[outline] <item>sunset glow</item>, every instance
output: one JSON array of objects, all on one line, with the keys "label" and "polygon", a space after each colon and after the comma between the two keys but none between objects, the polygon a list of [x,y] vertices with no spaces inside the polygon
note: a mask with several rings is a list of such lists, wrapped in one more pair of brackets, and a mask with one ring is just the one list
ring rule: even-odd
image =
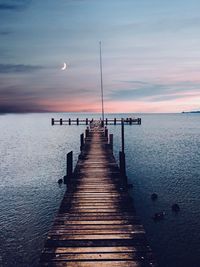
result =
[{"label": "sunset glow", "polygon": [[[181,2],[177,0],[173,1],[134,1],[130,0],[94,1],[89,0],[81,1],[70,0],[68,1],[62,0],[58,2],[52,0],[48,1],[48,6],[45,1],[4,1],[0,6],[0,52],[1,56],[0,71],[0,112],[40,112],[44,111],[97,112],[101,110],[98,40],[102,40],[103,70],[104,93],[105,99],[105,112],[180,112],[200,109],[200,54],[199,45],[200,41],[199,32],[200,24],[199,13],[200,3],[194,0]],[[66,70],[62,71],[63,62],[68,62]]]}]

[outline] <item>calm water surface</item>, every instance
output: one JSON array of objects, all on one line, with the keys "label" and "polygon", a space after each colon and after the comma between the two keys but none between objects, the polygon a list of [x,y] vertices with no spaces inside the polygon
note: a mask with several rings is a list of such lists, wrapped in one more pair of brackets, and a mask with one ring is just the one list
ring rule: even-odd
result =
[{"label": "calm water surface", "polygon": [[[127,174],[134,187],[131,193],[134,199],[136,209],[145,227],[148,239],[157,257],[160,267],[200,267],[200,122],[200,114],[176,114],[154,115],[142,115],[142,126],[125,126],[125,141],[127,165]],[[64,186],[59,187],[57,183],[58,179],[63,177],[66,171],[65,157],[67,152],[74,150],[74,163],[76,162],[79,152],[79,136],[84,130],[86,126],[50,126],[50,117],[60,118],[65,116],[74,118],[82,116],[75,114],[27,114],[23,115],[0,115],[0,141],[1,145],[0,156],[1,160],[0,193],[0,266],[32,266],[37,266],[39,257],[49,228],[57,211],[65,190]],[[117,159],[120,146],[120,126],[108,126],[110,132],[114,134],[114,150]],[[166,211],[165,220],[155,223],[151,218],[156,211]],[[176,215],[171,212],[171,205],[175,202],[179,203],[181,208],[180,213]],[[149,197],[154,191],[158,194],[158,200],[153,203]],[[112,116],[123,117],[119,113]],[[85,117],[91,117],[91,115],[81,115]]]}]

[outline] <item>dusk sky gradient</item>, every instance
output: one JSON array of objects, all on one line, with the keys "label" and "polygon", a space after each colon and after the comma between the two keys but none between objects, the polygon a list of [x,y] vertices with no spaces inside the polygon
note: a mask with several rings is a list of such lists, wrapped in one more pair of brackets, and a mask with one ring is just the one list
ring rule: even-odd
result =
[{"label": "dusk sky gradient", "polygon": [[[102,41],[105,112],[177,112],[195,110],[200,110],[200,0],[194,0],[139,0],[56,0],[0,0],[0,112],[37,112],[44,111],[97,112],[101,111],[100,90],[99,57],[99,41]],[[65,72],[60,69],[65,61],[69,66]]]}]

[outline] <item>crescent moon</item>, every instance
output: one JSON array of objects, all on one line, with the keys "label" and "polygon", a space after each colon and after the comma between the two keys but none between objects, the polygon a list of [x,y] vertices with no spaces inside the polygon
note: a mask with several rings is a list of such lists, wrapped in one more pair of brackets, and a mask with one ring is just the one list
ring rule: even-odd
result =
[{"label": "crescent moon", "polygon": [[60,69],[62,70],[66,70],[67,66],[67,65],[64,61],[64,66]]}]

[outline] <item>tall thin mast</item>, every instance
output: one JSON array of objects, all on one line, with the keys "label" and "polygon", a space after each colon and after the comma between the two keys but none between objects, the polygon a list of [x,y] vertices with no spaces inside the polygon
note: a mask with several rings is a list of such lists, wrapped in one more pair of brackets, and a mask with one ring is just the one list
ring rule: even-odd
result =
[{"label": "tall thin mast", "polygon": [[103,93],[103,81],[102,66],[102,60],[101,45],[101,41],[99,42],[100,50],[100,69],[101,83],[101,93],[102,107],[102,124],[104,127],[104,108]]}]

